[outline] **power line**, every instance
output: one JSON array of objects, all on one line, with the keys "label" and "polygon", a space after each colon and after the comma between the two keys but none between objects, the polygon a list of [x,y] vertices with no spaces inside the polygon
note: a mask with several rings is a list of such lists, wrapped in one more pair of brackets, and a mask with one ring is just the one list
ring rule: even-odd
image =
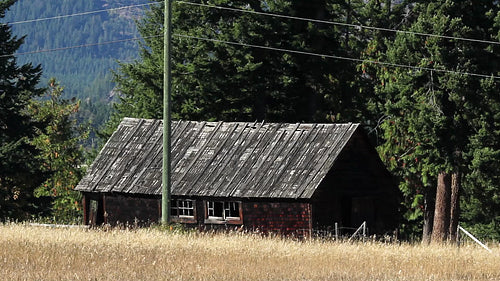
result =
[{"label": "power line", "polygon": [[[172,34],[176,37],[193,39],[221,43],[231,45],[269,50],[287,53],[291,53],[318,57],[342,60],[351,61],[361,63],[367,63],[398,68],[403,68],[415,70],[421,70],[455,74],[472,76],[482,78],[487,78],[500,79],[500,76],[480,74],[476,73],[456,71],[444,69],[439,69],[391,63],[381,61],[369,60],[325,54],[296,50],[258,45],[235,42],[209,38],[193,36],[181,34]],[[96,46],[105,45],[152,38],[162,37],[163,34],[159,35],[155,35],[146,37],[139,37],[117,40],[95,43],[86,44],[57,48],[40,50],[27,52],[17,53],[10,55],[0,55],[0,58],[7,57],[43,53],[61,51],[72,49]]]},{"label": "power line", "polygon": [[85,12],[76,13],[72,14],[62,15],[50,17],[42,18],[27,20],[12,22],[8,24],[12,25],[37,22],[50,20],[66,18],[77,16],[80,16],[94,14],[105,12],[132,8],[137,7],[148,6],[153,4],[155,3],[148,3],[144,4],[138,4],[113,8],[104,9]]},{"label": "power line", "polygon": [[[379,27],[375,27],[331,21],[322,20],[285,15],[270,13],[234,8],[190,2],[178,0],[173,3],[177,3],[203,7],[212,8],[223,10],[253,14],[281,18],[305,21],[325,24],[342,26],[365,29],[398,33],[432,37],[480,43],[489,44],[500,45],[500,42],[487,40],[476,39],[460,37],[440,35],[428,33],[407,31],[395,29]],[[93,14],[137,7],[149,6],[158,3],[146,3],[144,4],[138,4],[114,8],[103,9],[99,10],[77,13],[44,18],[35,19],[13,22],[8,24],[14,25],[57,19]]]},{"label": "power line", "polygon": [[136,41],[144,39],[159,37],[164,36],[162,35],[155,35],[157,36],[137,37],[124,39],[94,43],[85,44],[62,47],[57,48],[47,49],[32,51],[18,53],[6,55],[0,55],[0,58],[16,56],[35,54],[42,53],[54,52],[67,50],[81,48],[97,46],[113,44],[131,41]]},{"label": "power line", "polygon": [[398,64],[378,61],[353,58],[338,56],[334,55],[322,54],[304,51],[292,50],[288,49],[265,46],[235,42],[201,37],[186,35],[178,34],[174,34],[174,36],[178,37],[194,39],[214,42],[247,47],[263,49],[282,52],[313,56],[334,59],[351,61],[363,63],[369,63],[373,64],[393,67],[410,69],[417,70],[422,70],[456,74],[473,76],[483,78],[489,78],[500,79],[500,76],[488,75],[467,72],[463,72],[443,69],[439,69]]},{"label": "power line", "polygon": [[283,15],[272,13],[261,12],[236,8],[225,7],[221,6],[196,3],[184,1],[175,1],[178,3],[196,6],[239,12],[268,16],[289,19],[305,21],[325,24],[334,25],[344,26],[348,27],[366,29],[399,33],[440,38],[445,39],[449,39],[465,41],[480,43],[500,45],[500,42],[494,41],[485,40],[468,38],[449,36],[418,32],[406,31],[394,29],[368,26],[345,23],[330,21],[307,18],[293,16]]},{"label": "power line", "polygon": [[[200,37],[178,34],[173,34],[174,36],[221,43],[246,47],[257,48],[290,53],[335,59],[351,61],[362,63],[369,63],[387,66],[418,70],[434,71],[438,72],[458,74],[473,76],[483,78],[489,78],[500,79],[498,76],[456,71],[443,69],[436,69],[432,68],[398,64],[371,60],[366,60],[357,58],[353,58],[331,55],[295,50],[257,45]],[[411,32],[392,29],[372,27],[313,19],[290,16],[233,8],[195,3],[183,1],[176,1],[177,3],[220,9],[276,17],[313,22],[362,28],[396,32],[400,32],[425,36],[432,36],[436,37],[469,41],[485,43],[500,44],[499,42],[480,40],[465,38],[444,36],[432,34]],[[163,35],[158,35],[141,38],[132,38],[95,43],[84,44],[57,48],[18,53],[13,56],[26,55],[40,53],[61,51],[65,50],[88,47],[104,45],[144,39],[158,37]],[[139,4],[126,6],[72,14],[53,17],[14,22],[9,24],[17,24],[55,19],[92,14],[108,11],[131,8],[134,7],[148,6],[156,3],[148,3],[146,4]],[[0,57],[9,57],[14,55],[0,55]]]}]

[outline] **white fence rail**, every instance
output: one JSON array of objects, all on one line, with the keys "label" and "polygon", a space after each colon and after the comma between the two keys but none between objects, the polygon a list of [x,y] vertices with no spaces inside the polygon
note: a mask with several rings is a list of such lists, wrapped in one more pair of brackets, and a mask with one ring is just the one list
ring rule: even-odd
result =
[{"label": "white fence rail", "polygon": [[[457,227],[457,232],[459,235],[460,231],[461,231],[467,235],[469,237],[475,242],[485,249],[489,252],[492,253],[492,250],[487,247],[486,245],[479,241],[479,240],[466,230],[460,226]],[[458,235],[458,239],[459,241],[459,237]]]},{"label": "white fence rail", "polygon": [[[366,221],[364,221],[361,225],[352,235],[348,240],[349,241],[350,241],[355,237],[358,235],[361,235],[361,236],[363,239],[363,241],[366,237]],[[361,234],[360,233],[361,231]]]}]

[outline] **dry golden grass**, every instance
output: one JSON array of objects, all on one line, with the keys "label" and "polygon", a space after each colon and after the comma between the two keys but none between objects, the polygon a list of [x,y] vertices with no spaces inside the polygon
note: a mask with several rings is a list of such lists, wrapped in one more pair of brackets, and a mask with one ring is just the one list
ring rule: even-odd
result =
[{"label": "dry golden grass", "polygon": [[390,245],[375,243],[338,243],[323,241],[297,241],[248,235],[234,235],[161,232],[153,229],[127,230],[110,230],[58,229],[34,227],[16,224],[0,225],[0,280],[223,280],[451,280],[500,280],[500,248],[494,248],[494,253],[490,254],[481,248],[473,246],[459,248],[452,246]]}]

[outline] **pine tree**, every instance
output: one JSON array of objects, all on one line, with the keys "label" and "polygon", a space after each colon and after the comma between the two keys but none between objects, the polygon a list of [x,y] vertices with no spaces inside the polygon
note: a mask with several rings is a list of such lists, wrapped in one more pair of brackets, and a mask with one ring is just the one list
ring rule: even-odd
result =
[{"label": "pine tree", "polygon": [[[476,77],[464,73],[481,73],[492,76],[498,72],[499,55],[489,46],[475,42],[431,36],[420,36],[413,33],[399,33],[393,41],[387,41],[387,50],[379,59],[392,63],[422,67],[435,70],[399,68],[382,68],[378,75],[380,83],[376,90],[384,102],[380,105],[386,117],[383,125],[385,142],[381,147],[382,152],[403,180],[401,186],[407,198],[409,207],[416,207],[423,204],[422,199],[432,197],[436,186],[435,216],[433,222],[432,240],[439,242],[454,238],[459,212],[459,198],[464,178],[479,171],[471,168],[471,141],[477,134],[478,125],[483,127],[486,117],[495,113],[485,101],[491,98],[491,88],[498,89],[498,82],[491,78]],[[459,3],[452,1],[443,0],[439,1],[424,1],[414,5],[412,13],[419,16],[409,24],[408,31],[446,36],[492,40],[493,18],[498,10],[498,3],[479,1],[463,1]]]},{"label": "pine tree", "polygon": [[81,103],[75,99],[70,100],[62,99],[63,89],[53,77],[49,82],[49,86],[46,92],[47,97],[41,100],[33,100],[28,108],[34,119],[43,123],[46,127],[37,131],[37,136],[31,141],[41,152],[39,159],[43,162],[42,170],[51,176],[37,187],[34,194],[38,197],[48,197],[52,199],[52,205],[50,216],[58,222],[68,223],[81,221],[81,194],[73,190],[83,175],[84,152],[81,144],[88,136],[88,130],[76,124],[75,116],[79,109]]},{"label": "pine tree", "polygon": [[[470,139],[469,152],[463,156],[468,162],[472,171],[464,178],[461,203],[462,214],[461,219],[466,228],[473,232],[479,239],[500,239],[500,233],[499,229],[500,221],[500,176],[498,172],[498,167],[500,167],[500,113],[500,99],[498,82],[495,80],[486,80],[482,82],[481,87],[485,93],[481,102],[482,106],[481,111],[485,113],[481,115],[481,119],[476,122],[476,132]],[[488,28],[492,37],[488,40],[500,41],[500,12],[498,8],[488,11],[489,19],[494,18],[494,24]],[[498,61],[488,59],[488,64],[492,64],[492,68],[497,69],[496,76],[500,74]],[[497,54],[500,53],[500,46],[496,45],[489,47],[491,51]]]},{"label": "pine tree", "polygon": [[[351,28],[319,22],[289,19],[181,3],[173,5],[173,117],[182,119],[242,121],[264,120],[278,122],[368,121],[363,89],[368,89],[371,82],[363,77],[362,72],[355,61],[333,59],[319,56],[303,55],[253,47],[251,45],[354,58],[358,57],[370,39],[367,34]],[[145,43],[141,48],[140,59],[132,63],[123,63],[115,75],[122,102],[116,105],[116,112],[111,123],[115,123],[123,116],[151,118],[161,118],[162,109],[163,21],[162,5],[153,6],[138,26]],[[366,24],[370,17],[361,0],[341,1],[330,1],[322,0],[303,2],[281,0],[277,1],[215,1],[216,6],[260,12],[282,14],[311,19],[359,24]],[[225,43],[234,42],[240,45]]]},{"label": "pine tree", "polygon": [[[11,27],[4,23],[0,23],[0,221],[7,218],[20,219],[27,217],[28,213],[33,211],[33,189],[43,181],[45,176],[40,169],[41,164],[37,157],[40,152],[29,142],[36,136],[36,129],[42,125],[32,119],[27,109],[31,99],[42,94],[44,90],[37,87],[41,74],[41,67],[28,64],[18,65],[14,54],[19,48],[23,42],[24,38],[17,38],[12,35]],[[0,19],[4,18],[6,11],[14,4],[15,0],[2,0],[0,4]]]}]

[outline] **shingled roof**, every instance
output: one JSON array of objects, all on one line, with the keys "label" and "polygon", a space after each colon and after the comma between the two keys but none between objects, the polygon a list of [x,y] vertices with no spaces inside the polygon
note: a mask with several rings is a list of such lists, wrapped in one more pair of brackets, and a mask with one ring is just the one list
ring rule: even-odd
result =
[{"label": "shingled roof", "polygon": [[[171,194],[179,196],[202,196],[256,198],[310,198],[327,174],[343,149],[356,130],[360,130],[359,124],[298,124],[174,121],[172,125],[172,181]],[[75,190],[86,192],[112,192],[136,194],[160,195],[162,174],[162,120],[125,118],[103,148]]]}]

